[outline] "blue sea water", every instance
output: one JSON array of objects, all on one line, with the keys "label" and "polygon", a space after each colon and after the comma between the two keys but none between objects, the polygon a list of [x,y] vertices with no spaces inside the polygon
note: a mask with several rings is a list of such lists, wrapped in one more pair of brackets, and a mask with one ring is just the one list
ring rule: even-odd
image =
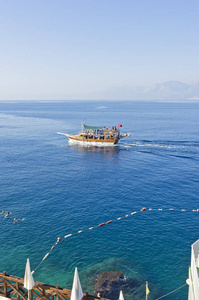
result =
[{"label": "blue sea water", "polygon": [[[62,287],[71,288],[74,270],[77,265],[83,290],[93,293],[94,287],[94,277],[101,272],[115,269],[124,272],[124,275],[138,282],[138,286],[134,291],[124,287],[124,299],[145,299],[145,282],[149,281],[149,300],[155,299],[183,285],[188,277],[188,269],[190,262],[191,246],[199,237],[199,214],[190,210],[199,208],[199,103],[117,102],[16,102],[0,104],[0,184],[1,188],[0,201],[0,210],[11,211],[12,215],[7,218],[0,216],[0,270],[16,276],[23,277],[27,257],[33,270],[37,267],[41,260],[60,236],[62,240],[34,273],[34,280],[55,285],[59,283]],[[131,137],[120,141],[119,145],[109,148],[71,146],[65,136],[59,135],[55,132],[75,133],[80,130],[82,120],[87,125],[111,125],[123,124],[122,132],[131,132]],[[184,209],[188,211],[147,211],[138,213],[105,226],[77,234],[64,240],[65,235],[79,231],[109,220],[113,220],[139,210],[143,207],[149,208]],[[186,286],[164,299],[187,300],[188,287]],[[13,223],[14,216],[19,219],[26,218],[23,222]]]}]

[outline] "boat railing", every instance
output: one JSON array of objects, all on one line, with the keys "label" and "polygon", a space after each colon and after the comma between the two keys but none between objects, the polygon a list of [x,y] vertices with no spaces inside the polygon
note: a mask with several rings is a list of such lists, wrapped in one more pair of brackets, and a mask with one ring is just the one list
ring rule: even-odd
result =
[{"label": "boat railing", "polygon": [[82,130],[77,133],[80,134],[96,134],[100,135],[109,134],[115,133],[120,131],[112,129],[107,130],[106,129],[102,130],[98,131],[100,130]]}]

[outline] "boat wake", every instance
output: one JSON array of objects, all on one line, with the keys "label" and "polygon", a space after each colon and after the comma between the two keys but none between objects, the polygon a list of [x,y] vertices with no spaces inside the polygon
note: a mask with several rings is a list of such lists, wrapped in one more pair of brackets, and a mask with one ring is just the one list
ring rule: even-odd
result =
[{"label": "boat wake", "polygon": [[128,146],[145,147],[154,147],[161,148],[176,149],[176,148],[180,149],[185,148],[189,148],[191,147],[199,150],[199,142],[178,141],[154,141],[142,140],[140,141],[136,141],[132,143],[126,143],[124,144]]},{"label": "boat wake", "polygon": [[195,141],[155,141],[144,140],[140,140],[129,143],[123,143],[119,145],[127,149],[132,149],[133,151],[142,152],[158,155],[167,155],[179,157],[195,159],[199,160],[199,142]]}]

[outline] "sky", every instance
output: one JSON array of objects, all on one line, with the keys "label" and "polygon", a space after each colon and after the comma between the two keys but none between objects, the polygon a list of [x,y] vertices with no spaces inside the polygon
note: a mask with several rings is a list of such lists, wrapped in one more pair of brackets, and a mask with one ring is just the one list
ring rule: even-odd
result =
[{"label": "sky", "polygon": [[199,0],[74,0],[0,0],[0,100],[159,100],[199,100]]}]

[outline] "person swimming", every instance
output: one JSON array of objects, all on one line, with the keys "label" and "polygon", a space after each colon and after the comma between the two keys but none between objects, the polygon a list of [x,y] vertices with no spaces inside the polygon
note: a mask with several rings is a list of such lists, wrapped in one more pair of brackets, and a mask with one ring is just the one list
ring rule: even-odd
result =
[{"label": "person swimming", "polygon": [[4,215],[5,211],[3,210],[2,209],[1,214]]},{"label": "person swimming", "polygon": [[10,214],[9,210],[5,216],[6,217],[8,217],[11,213]]},{"label": "person swimming", "polygon": [[14,223],[19,222],[21,222],[25,220],[25,218],[19,219],[17,219],[16,216],[13,220]]}]

